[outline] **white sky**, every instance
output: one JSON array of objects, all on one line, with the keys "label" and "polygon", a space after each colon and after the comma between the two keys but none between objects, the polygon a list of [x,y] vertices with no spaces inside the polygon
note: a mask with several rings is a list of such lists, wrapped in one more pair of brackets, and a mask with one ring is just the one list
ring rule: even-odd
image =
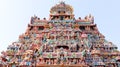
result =
[{"label": "white sky", "polygon": [[[7,46],[11,44],[12,42],[17,41],[18,38],[20,34],[24,33],[30,20],[31,16],[34,16],[34,14],[40,17],[41,18],[45,17],[49,18],[49,11],[51,7],[57,3],[58,3],[59,0],[0,0],[0,53],[2,50],[6,50]],[[74,9],[74,13],[76,18],[81,17],[83,17],[89,14],[92,14],[95,18],[95,22],[97,25],[100,32],[105,35],[106,39],[113,42],[113,43],[119,47],[119,48],[120,51],[120,46],[119,46],[120,42],[120,23],[119,18],[120,20],[120,6],[120,0],[64,0],[66,3],[72,5]]]}]

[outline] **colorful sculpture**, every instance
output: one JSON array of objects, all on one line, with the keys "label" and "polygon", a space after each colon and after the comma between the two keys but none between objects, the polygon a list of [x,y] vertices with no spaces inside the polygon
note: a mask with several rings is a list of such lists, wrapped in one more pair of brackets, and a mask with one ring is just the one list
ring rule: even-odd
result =
[{"label": "colorful sculpture", "polygon": [[58,4],[52,7],[50,11],[50,17],[48,21],[45,17],[43,20],[42,20],[36,16],[32,17],[31,16],[31,21],[28,25],[26,32],[19,36],[19,38],[18,42],[13,42],[9,47],[8,45],[7,51],[2,52],[2,54],[0,58],[0,61],[1,65],[12,66],[12,67],[17,66],[27,66],[31,67],[34,66],[38,67],[47,66],[52,66],[57,67],[61,65],[61,66],[66,67],[64,66],[83,67],[111,67],[109,66],[115,67],[119,67],[120,53],[117,49],[117,48],[112,42],[108,42],[105,38],[98,30],[96,24],[94,24],[94,18],[90,13],[90,15],[85,17],[85,19],[81,19],[81,16],[78,20],[74,18],[73,9],[70,5],[63,3],[65,2],[60,2],[60,4]]}]

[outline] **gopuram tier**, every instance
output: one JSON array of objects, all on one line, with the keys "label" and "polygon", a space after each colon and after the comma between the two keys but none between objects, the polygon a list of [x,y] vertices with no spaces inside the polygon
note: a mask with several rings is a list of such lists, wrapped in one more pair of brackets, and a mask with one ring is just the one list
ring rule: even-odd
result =
[{"label": "gopuram tier", "polygon": [[57,4],[50,9],[50,12],[49,19],[44,18],[42,19],[36,16],[31,17],[30,23],[29,23],[25,33],[21,34],[18,41],[14,42],[10,45],[8,47],[6,51],[1,52],[2,55],[0,57],[0,67],[4,66],[7,67],[51,67],[51,66],[56,67],[120,67],[120,62],[119,64],[120,58],[120,52],[116,49],[118,49],[116,45],[113,44],[113,43],[106,40],[104,35],[100,33],[98,29],[96,24],[94,22],[94,17],[91,15],[86,16],[83,20],[80,16],[77,20],[74,16],[73,11],[73,7],[69,5],[64,2],[59,2],[61,3]]}]

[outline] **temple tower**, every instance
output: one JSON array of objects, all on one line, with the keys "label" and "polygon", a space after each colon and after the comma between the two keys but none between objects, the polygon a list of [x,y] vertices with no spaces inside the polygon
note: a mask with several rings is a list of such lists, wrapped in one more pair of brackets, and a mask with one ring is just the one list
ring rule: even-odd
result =
[{"label": "temple tower", "polygon": [[73,11],[74,11],[72,6],[69,5],[62,1],[58,4],[57,4],[50,9],[49,19],[44,18],[42,19],[36,16],[31,17],[30,23],[29,23],[27,28],[25,32],[19,36],[19,40],[17,42],[13,42],[12,44],[8,46],[7,51],[3,51],[2,54],[1,58],[0,56],[1,63],[2,61],[1,65],[8,65],[9,67],[13,66],[17,66],[26,67],[26,66],[31,67],[29,66],[41,67],[45,66],[52,67],[50,66],[56,67],[60,66],[67,67],[109,67],[111,66],[114,67],[118,67],[120,64],[119,65],[120,57],[120,53],[117,49],[117,46],[113,44],[113,43],[106,40],[104,35],[101,33],[100,32],[97,27],[97,24],[94,23],[94,18],[90,13],[89,15],[84,17],[84,19],[83,20],[80,16],[77,20],[74,16]]}]

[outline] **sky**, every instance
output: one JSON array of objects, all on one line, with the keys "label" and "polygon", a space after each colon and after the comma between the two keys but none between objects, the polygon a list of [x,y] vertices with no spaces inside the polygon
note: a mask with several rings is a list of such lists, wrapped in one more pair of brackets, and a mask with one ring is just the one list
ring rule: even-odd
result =
[{"label": "sky", "polygon": [[[61,0],[0,0],[0,52],[7,49],[7,46],[18,40],[19,35],[20,35],[25,32],[25,31],[27,28],[27,26],[30,21],[31,16],[33,16],[35,15],[41,18],[45,18],[43,17],[49,18],[49,14],[50,8],[59,2]],[[100,32],[105,36],[107,40],[112,42],[116,45],[118,46],[119,50],[120,50],[120,31],[120,20],[119,22],[120,16],[120,4],[120,0],[64,0],[66,4],[67,4],[71,5],[74,9],[75,18],[82,17],[83,19],[86,15],[91,14],[94,16],[95,20],[95,24],[97,24],[97,26]]]}]

